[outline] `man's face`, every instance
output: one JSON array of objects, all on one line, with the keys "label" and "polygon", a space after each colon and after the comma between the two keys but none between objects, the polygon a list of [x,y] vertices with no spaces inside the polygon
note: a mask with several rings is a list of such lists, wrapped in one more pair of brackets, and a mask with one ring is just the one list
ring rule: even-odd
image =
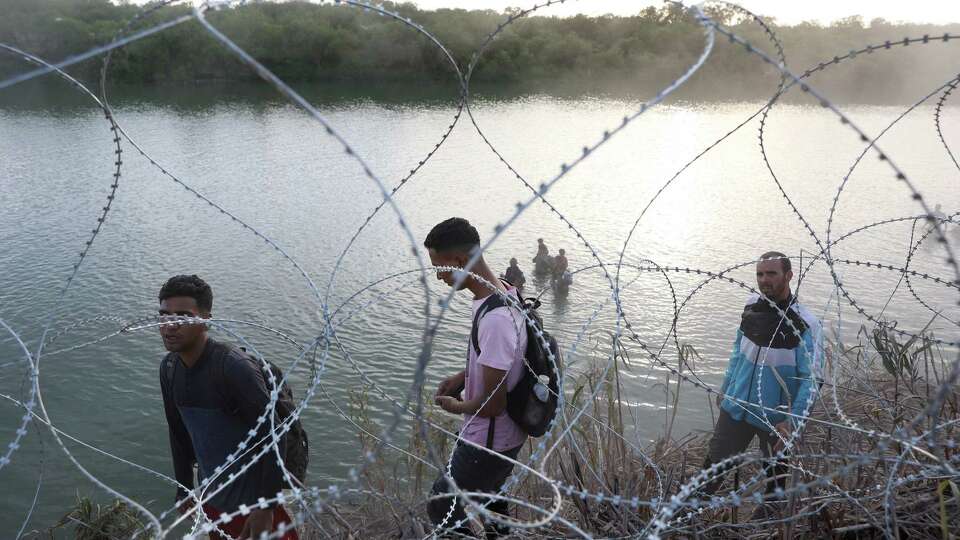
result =
[{"label": "man's face", "polygon": [[786,298],[789,293],[789,283],[793,277],[792,270],[784,273],[783,268],[783,264],[780,259],[760,261],[757,266],[757,281],[758,287],[763,295],[774,300],[782,300]]},{"label": "man's face", "polygon": [[[206,324],[166,324],[159,327],[159,331],[163,340],[166,350],[173,352],[180,352],[191,348],[201,341],[206,331]],[[210,314],[200,311],[194,298],[190,297],[170,297],[160,302],[159,313],[162,322],[164,317],[177,316],[185,316],[209,318]]]},{"label": "man's face", "polygon": [[[459,268],[463,268],[468,259],[466,255],[452,252],[439,253],[431,247],[428,251],[432,266],[447,266]],[[454,273],[450,271],[438,271],[436,272],[437,279],[444,281],[446,284],[452,287],[455,281]],[[466,280],[460,284],[459,290],[466,288]]]}]

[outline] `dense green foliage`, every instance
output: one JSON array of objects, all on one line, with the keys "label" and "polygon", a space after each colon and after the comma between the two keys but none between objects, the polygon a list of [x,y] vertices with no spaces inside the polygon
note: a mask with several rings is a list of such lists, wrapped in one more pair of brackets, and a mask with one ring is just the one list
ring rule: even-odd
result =
[{"label": "dense green foliage", "polygon": [[[495,40],[477,67],[474,80],[482,82],[515,83],[545,87],[559,83],[581,83],[596,88],[646,91],[663,86],[685,69],[701,53],[705,33],[690,16],[677,8],[647,8],[633,17],[549,17],[549,12],[516,21]],[[388,17],[341,6],[291,2],[254,2],[208,14],[209,20],[277,74],[290,81],[362,80],[454,80],[449,62],[434,43],[412,29]],[[103,0],[0,0],[0,39],[49,60],[60,60],[111,40],[142,7]],[[115,82],[140,83],[256,79],[254,75],[192,20],[122,49],[116,56],[109,76]],[[932,40],[931,44],[902,47],[836,66],[815,83],[843,96],[866,99],[908,99],[945,81],[957,67],[949,62],[960,42]],[[775,28],[786,48],[788,65],[798,72],[865,45],[927,34],[960,33],[960,26],[897,25],[874,19],[868,26],[855,17],[825,27],[809,24]],[[712,59],[693,82],[689,91],[721,97],[751,97],[767,95],[778,81],[774,70],[725,40],[719,40]],[[408,3],[388,6],[424,26],[446,45],[463,70],[485,37],[507,19],[505,14],[487,10],[445,9],[425,12]],[[710,13],[766,51],[774,51],[760,26],[728,9],[714,8]],[[190,11],[189,6],[167,7],[133,26],[139,29]],[[22,72],[28,66],[9,55],[2,55],[2,73]],[[72,70],[85,78],[96,76],[100,62],[91,60]]]}]

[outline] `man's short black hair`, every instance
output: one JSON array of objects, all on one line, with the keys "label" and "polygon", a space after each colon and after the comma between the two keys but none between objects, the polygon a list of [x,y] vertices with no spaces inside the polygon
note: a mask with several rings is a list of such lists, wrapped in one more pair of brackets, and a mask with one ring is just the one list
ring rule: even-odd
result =
[{"label": "man's short black hair", "polygon": [[209,312],[212,310],[213,298],[212,288],[203,280],[196,275],[178,275],[168,279],[161,289],[158,296],[160,302],[172,297],[189,297],[194,298],[200,311],[205,312]]},{"label": "man's short black hair", "polygon": [[475,247],[479,247],[480,239],[478,231],[465,219],[457,217],[452,217],[434,226],[425,239],[424,246],[439,253],[457,251],[469,254]]},{"label": "man's short black hair", "polygon": [[760,256],[760,260],[778,259],[781,261],[782,269],[784,274],[791,271],[792,269],[791,261],[787,256],[780,252],[774,251],[769,251]]}]

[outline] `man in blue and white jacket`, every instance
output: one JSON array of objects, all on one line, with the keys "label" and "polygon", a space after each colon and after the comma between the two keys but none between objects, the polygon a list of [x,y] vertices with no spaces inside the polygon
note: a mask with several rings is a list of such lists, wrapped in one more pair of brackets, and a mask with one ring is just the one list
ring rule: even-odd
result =
[{"label": "man in blue and white jacket", "polygon": [[[821,357],[820,353],[822,330],[820,321],[791,294],[790,285],[793,275],[789,258],[778,252],[767,252],[761,256],[757,266],[757,284],[762,295],[752,295],[745,306],[720,393],[717,398],[720,414],[709,448],[704,469],[744,451],[756,436],[759,440],[762,454],[766,459],[776,453],[798,425],[799,418],[810,413],[806,410],[818,388],[814,378],[821,374]],[[769,478],[767,492],[785,487],[786,467],[782,462],[768,463],[764,470]],[[705,494],[713,494],[720,487],[724,476],[723,472],[701,488]],[[776,303],[779,309],[775,309],[767,299]]]}]

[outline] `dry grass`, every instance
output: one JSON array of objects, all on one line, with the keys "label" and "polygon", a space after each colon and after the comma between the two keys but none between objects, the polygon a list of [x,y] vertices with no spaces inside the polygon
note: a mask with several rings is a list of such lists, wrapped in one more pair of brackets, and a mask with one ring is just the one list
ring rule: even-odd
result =
[{"label": "dry grass", "polygon": [[[866,435],[865,430],[887,435],[902,428],[904,437],[917,436],[939,423],[960,418],[960,393],[955,385],[934,415],[911,427],[910,422],[927,407],[950,368],[946,353],[927,336],[906,341],[883,329],[872,332],[862,331],[858,345],[837,347],[841,352],[828,367],[845,420],[837,414],[832,384],[824,384],[798,448],[792,453],[790,486],[829,477],[831,481],[784,503],[782,515],[793,518],[767,522],[749,521],[756,504],[728,505],[674,523],[669,536],[699,538],[883,538],[885,486],[891,476],[896,480],[924,472],[928,476],[896,487],[889,502],[891,532],[901,538],[956,538],[960,527],[960,478],[943,474],[934,459],[894,441],[881,451],[879,437]],[[620,353],[614,366],[603,379],[599,368],[579,378],[567,397],[572,409],[581,408],[598,387],[600,391],[587,405],[591,419],[581,419],[548,462],[545,472],[554,479],[578,489],[628,499],[652,500],[677,493],[681,486],[700,471],[710,435],[675,437],[673,427],[680,392],[691,387],[668,375],[665,382],[667,412],[663,436],[643,452],[657,465],[664,492],[660,493],[656,470],[625,442],[624,411],[620,404],[620,371],[626,358]],[[389,498],[362,497],[339,509],[340,519],[324,519],[324,532],[311,528],[308,538],[421,538],[431,530],[422,505],[433,475],[411,459],[388,452],[389,460],[378,461],[365,474],[363,480],[371,491],[390,494]],[[629,537],[643,533],[652,516],[651,509],[565,496],[559,515],[596,537]],[[744,489],[741,484],[759,473],[759,466],[751,462],[728,474],[719,496],[737,488],[743,496],[766,489],[765,479]],[[533,504],[549,506],[549,491],[536,479],[526,478],[510,493]],[[569,529],[559,524],[524,533],[532,537],[573,537]],[[688,345],[676,361],[681,371],[694,370],[698,354]],[[954,424],[937,431],[940,443],[960,435]],[[425,456],[424,440],[414,436],[408,451]],[[449,451],[449,441],[439,436],[432,441],[440,455]],[[943,459],[955,458],[957,450],[940,447],[933,454]],[[535,512],[514,508],[517,517],[531,519]],[[858,465],[857,456],[875,456]],[[369,448],[373,441],[361,436],[361,443]],[[847,421],[861,430],[845,428]],[[359,399],[353,410],[363,410]],[[923,441],[917,446],[930,449]]]},{"label": "dry grass", "polygon": [[[668,537],[686,538],[881,538],[887,520],[892,534],[901,538],[956,538],[960,529],[960,478],[937,467],[938,459],[958,461],[957,450],[941,444],[960,435],[957,425],[943,423],[960,420],[960,392],[955,384],[935,412],[914,425],[910,422],[927,409],[950,368],[953,352],[945,352],[926,336],[905,341],[884,329],[869,332],[863,329],[856,346],[837,345],[840,354],[828,361],[829,383],[824,384],[798,448],[792,453],[790,486],[825,478],[831,480],[802,495],[794,494],[783,505],[783,520],[766,522],[749,521],[755,503],[713,509],[675,521]],[[674,436],[674,420],[681,391],[692,388],[669,374],[664,382],[666,412],[662,437],[643,451],[657,470],[625,442],[624,408],[620,404],[620,372],[629,360],[619,345],[613,367],[604,374],[599,368],[579,377],[568,393],[569,411],[585,407],[590,415],[578,421],[545,465],[549,477],[580,490],[645,501],[674,494],[701,469],[710,435]],[[429,442],[418,432],[412,433],[402,449],[384,449],[362,473],[363,495],[351,495],[330,506],[302,528],[301,539],[422,538],[432,530],[423,504],[437,471],[413,456],[427,456],[427,442],[440,457],[449,454],[451,440],[434,430],[428,430]],[[564,496],[559,515],[595,537],[628,537],[642,534],[652,517],[652,509]],[[82,498],[77,507],[46,535],[73,525],[77,539],[128,537],[129,510],[116,505],[101,508]],[[371,418],[367,395],[360,390],[351,397],[351,420],[358,425],[358,446],[364,451],[376,448],[379,428]],[[742,484],[759,473],[757,463],[746,463],[728,476],[718,495],[737,489],[744,496],[765,488],[765,479],[744,489]],[[550,506],[550,492],[537,480],[526,476],[510,493],[540,507]],[[868,436],[865,431],[886,435],[900,431],[900,440],[925,433],[939,423],[936,447],[921,440],[918,450],[879,436]],[[523,536],[572,538],[571,530],[556,522]],[[685,346],[677,358],[678,369],[689,374],[699,358],[693,347]],[[456,419],[427,410],[429,420],[456,431]],[[886,482],[910,476],[918,478],[897,487],[885,501]],[[531,520],[535,512],[514,507],[515,517]],[[844,415],[838,415],[833,392]],[[711,398],[707,400],[709,411],[714,414]],[[529,456],[530,444],[519,459]]]}]

